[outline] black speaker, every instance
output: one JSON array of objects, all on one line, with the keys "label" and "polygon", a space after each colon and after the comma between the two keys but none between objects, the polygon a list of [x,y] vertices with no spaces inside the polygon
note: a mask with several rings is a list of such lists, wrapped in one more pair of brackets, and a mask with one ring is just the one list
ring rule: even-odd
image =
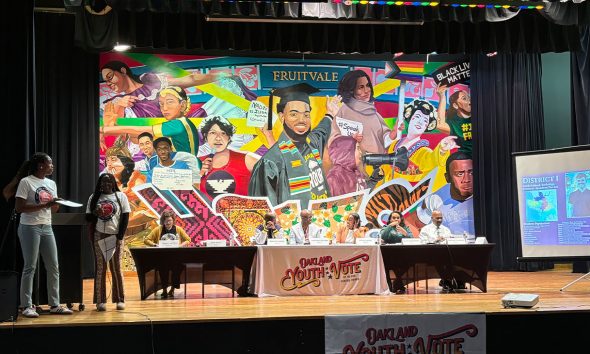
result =
[{"label": "black speaker", "polygon": [[16,321],[18,314],[18,273],[11,271],[0,271],[0,322],[7,321]]}]

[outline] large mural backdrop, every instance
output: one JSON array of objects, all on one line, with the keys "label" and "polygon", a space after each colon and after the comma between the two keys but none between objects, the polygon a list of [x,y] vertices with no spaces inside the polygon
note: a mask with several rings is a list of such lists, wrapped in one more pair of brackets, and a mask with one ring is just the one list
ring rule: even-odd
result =
[{"label": "large mural backdrop", "polygon": [[[402,212],[414,235],[429,221],[433,210],[443,210],[446,225],[456,234],[473,234],[471,105],[468,86],[469,63],[459,59],[450,62],[404,61],[403,56],[391,62],[367,60],[323,60],[238,57],[208,57],[127,53],[108,53],[101,55],[100,109],[101,113],[100,158],[101,171],[113,173],[132,206],[129,228],[125,239],[126,247],[143,245],[143,237],[155,226],[163,210],[174,210],[179,225],[187,231],[195,245],[209,239],[227,239],[231,244],[248,245],[265,212],[274,211],[285,231],[298,222],[300,209],[310,209],[313,222],[324,227],[330,239],[351,212],[360,213],[363,224],[370,223],[380,228],[394,209]],[[181,190],[158,189],[154,170],[169,158],[175,169],[191,170],[192,187]],[[169,150],[165,144],[153,144],[160,137],[168,137],[173,145]],[[126,251],[124,258],[126,269],[133,269],[132,259]],[[269,125],[268,107],[273,102]]]}]

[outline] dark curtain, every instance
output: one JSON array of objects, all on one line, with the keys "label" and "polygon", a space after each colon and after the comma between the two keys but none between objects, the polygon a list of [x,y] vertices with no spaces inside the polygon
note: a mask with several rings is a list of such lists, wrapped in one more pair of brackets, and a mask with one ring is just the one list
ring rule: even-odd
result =
[{"label": "dark curtain", "polygon": [[580,36],[581,48],[577,51],[571,53],[571,88],[572,100],[571,104],[572,120],[572,141],[573,145],[579,145],[590,144],[590,51],[590,26],[582,26],[580,29]]},{"label": "dark curtain", "polygon": [[248,11],[236,17],[247,18],[253,10],[258,17],[270,18],[282,16],[280,11],[272,11],[267,15],[263,4],[245,3],[224,3],[215,8],[215,3],[204,3],[200,12],[186,13],[172,13],[117,9],[113,9],[105,15],[91,15],[82,7],[72,8],[76,13],[76,45],[88,50],[99,51],[109,51],[117,41],[132,44],[137,48],[150,48],[164,50],[219,51],[269,52],[357,53],[366,54],[397,53],[486,53],[490,52],[519,53],[561,52],[578,49],[579,43],[577,27],[556,25],[535,11],[523,11],[510,20],[498,22],[474,22],[468,20],[460,21],[451,16],[425,16],[433,10],[408,7],[401,9],[390,9],[389,19],[424,20],[424,25],[374,25],[262,23],[245,22],[217,23],[205,21],[207,15],[234,17],[235,5]]},{"label": "dark curtain", "polygon": [[[47,152],[53,157],[55,168],[54,177],[60,194],[64,198],[85,204],[89,196],[93,192],[98,171],[98,133],[99,129],[98,94],[98,55],[88,53],[74,46],[74,16],[66,14],[55,14],[37,13],[35,18],[37,87],[36,92],[38,140],[39,149]],[[65,209],[62,211],[85,212],[81,208],[70,210]]]},{"label": "dark curtain", "polygon": [[472,119],[475,141],[473,154],[475,175],[474,208],[476,233],[487,237],[489,241],[496,244],[491,261],[491,268],[495,270],[536,270],[544,264],[518,264],[516,259],[520,254],[520,235],[514,171],[511,153],[543,149],[544,145],[543,107],[541,85],[541,59],[539,54],[499,54],[492,57],[484,55],[472,55],[471,60]]},{"label": "dark curtain", "polygon": [[[5,112],[2,124],[4,153],[2,160],[2,171],[0,182],[2,187],[9,183],[19,167],[35,149],[35,116],[34,93],[35,79],[34,56],[33,5],[33,0],[7,1],[0,12],[0,47],[4,49],[0,59],[2,70],[2,83],[0,87],[0,94],[5,100],[4,108]],[[0,270],[14,268],[16,242],[14,230],[8,228],[9,217],[14,207],[14,200],[7,202],[1,197],[0,206]]]},{"label": "dark curtain", "polygon": [[[66,14],[33,13],[33,0],[8,2],[2,12],[0,24],[4,35],[0,37],[5,52],[0,57],[3,69],[3,83],[0,87],[6,102],[5,106],[6,112],[3,125],[5,153],[3,159],[2,186],[6,185],[14,175],[19,166],[36,151],[43,151],[52,156],[55,166],[55,172],[51,178],[55,180],[61,197],[85,203],[93,190],[98,172],[98,55],[87,53],[74,46],[74,16]],[[13,269],[15,260],[19,255],[14,232],[9,232],[0,255],[0,269]],[[1,217],[3,236],[13,204],[2,201]],[[85,212],[81,208],[72,210],[64,207],[60,212]]]},{"label": "dark curtain", "polygon": [[[579,50],[571,53],[571,111],[572,127],[571,132],[573,145],[579,145],[590,144],[590,55],[589,51],[590,41],[590,26],[580,26],[580,39],[581,45]],[[590,268],[590,262],[573,262],[573,272],[578,273],[586,273]]]}]

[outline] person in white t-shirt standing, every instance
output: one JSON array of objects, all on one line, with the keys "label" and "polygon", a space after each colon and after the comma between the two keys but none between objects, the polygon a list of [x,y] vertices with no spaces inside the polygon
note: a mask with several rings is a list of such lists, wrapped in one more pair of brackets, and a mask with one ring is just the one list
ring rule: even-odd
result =
[{"label": "person in white t-shirt standing", "polygon": [[117,310],[123,310],[125,306],[125,299],[123,281],[123,275],[121,269],[121,250],[123,246],[123,239],[129,220],[130,206],[126,195],[119,191],[114,175],[106,173],[99,177],[94,193],[90,196],[87,206],[86,215],[90,225],[89,231],[93,244],[95,259],[94,303],[96,303],[97,311],[106,311],[106,281],[107,261],[110,266],[112,281],[112,300],[116,305]]},{"label": "person in white t-shirt standing", "polygon": [[22,316],[36,319],[39,315],[32,303],[33,282],[39,253],[42,257],[47,273],[47,288],[48,302],[51,307],[50,314],[72,314],[71,310],[60,306],[59,291],[59,269],[56,243],[52,228],[52,222],[51,213],[57,211],[59,206],[56,183],[45,177],[52,174],[54,169],[52,160],[47,154],[38,152],[34,154],[28,162],[28,176],[23,178],[19,181],[16,193],[15,210],[21,214],[18,232],[24,263],[20,292],[20,305],[23,309]]}]

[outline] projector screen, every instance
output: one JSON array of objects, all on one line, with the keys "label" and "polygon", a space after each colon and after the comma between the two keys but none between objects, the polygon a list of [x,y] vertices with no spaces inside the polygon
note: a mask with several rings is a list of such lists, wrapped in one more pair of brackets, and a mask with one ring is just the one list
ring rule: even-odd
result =
[{"label": "projector screen", "polygon": [[579,147],[513,154],[516,172],[522,253],[523,258],[546,258],[590,257],[590,145]]}]

